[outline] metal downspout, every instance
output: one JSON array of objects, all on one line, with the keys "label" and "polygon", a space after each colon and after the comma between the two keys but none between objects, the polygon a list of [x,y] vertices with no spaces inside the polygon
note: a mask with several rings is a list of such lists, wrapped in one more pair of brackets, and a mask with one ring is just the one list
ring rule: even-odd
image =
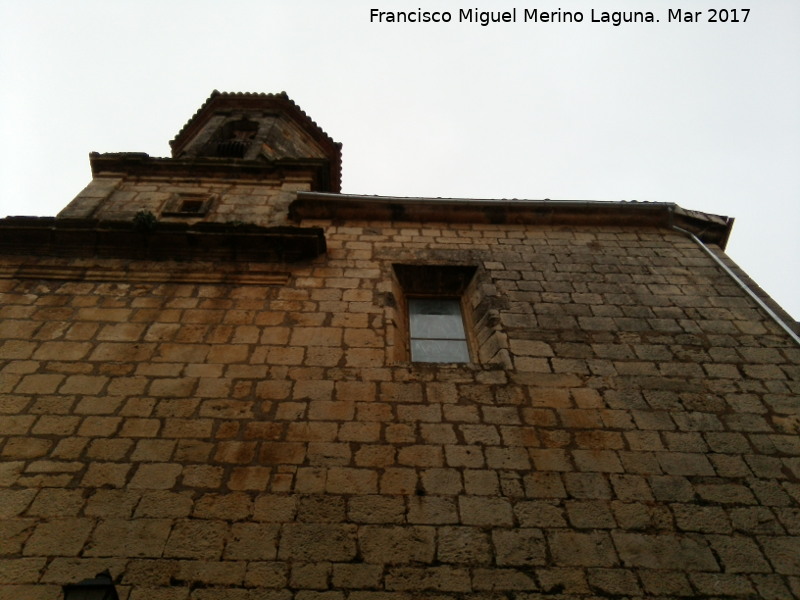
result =
[{"label": "metal downspout", "polygon": [[694,241],[708,256],[712,258],[717,265],[721,267],[728,276],[742,289],[768,314],[770,318],[782,328],[791,338],[794,342],[800,346],[800,338],[779,315],[778,315],[758,296],[751,290],[745,282],[741,279],[715,254],[696,236],[691,232],[681,228],[672,224],[672,212],[670,209],[670,226],[674,230],[684,234]]}]

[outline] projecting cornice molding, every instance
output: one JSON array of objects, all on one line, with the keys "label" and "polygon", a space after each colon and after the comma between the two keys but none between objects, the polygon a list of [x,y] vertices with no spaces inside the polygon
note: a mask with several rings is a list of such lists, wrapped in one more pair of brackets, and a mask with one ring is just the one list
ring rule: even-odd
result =
[{"label": "projecting cornice molding", "polygon": [[312,259],[326,252],[326,245],[323,229],[314,227],[261,227],[257,226],[209,223],[188,224],[156,222],[142,227],[131,221],[100,221],[89,219],[65,219],[49,217],[9,217],[0,220],[0,254],[36,256],[104,257],[146,260],[206,260],[287,262]]},{"label": "projecting cornice molding", "polygon": [[299,191],[297,198],[290,206],[290,217],[296,221],[307,219],[399,221],[462,223],[555,225],[581,225],[670,227],[678,226],[692,232],[705,243],[715,244],[724,249],[733,224],[733,218],[686,210],[673,203],[540,200],[502,200],[435,198],[417,198],[349,195]]},{"label": "projecting cornice molding", "polygon": [[177,177],[203,179],[251,180],[282,179],[291,174],[308,174],[314,188],[329,189],[331,185],[329,166],[328,161],[321,159],[279,159],[271,161],[246,161],[234,159],[210,158],[199,157],[183,159],[152,157],[145,153],[129,152],[119,153],[90,153],[89,158],[93,176],[124,176]]}]

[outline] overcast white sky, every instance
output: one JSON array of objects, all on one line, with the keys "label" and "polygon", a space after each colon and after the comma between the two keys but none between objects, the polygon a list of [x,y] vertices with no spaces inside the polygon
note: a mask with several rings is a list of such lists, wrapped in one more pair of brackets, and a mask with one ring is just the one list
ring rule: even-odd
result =
[{"label": "overcast white sky", "polygon": [[[717,1],[707,5],[749,10],[746,22],[710,23],[711,11],[692,0],[516,0],[475,3],[429,0],[384,2],[295,0],[128,0],[0,0],[0,215],[55,215],[90,179],[88,152],[140,151],[167,157],[169,141],[212,91],[285,92],[342,145],[344,193],[442,197],[661,201],[737,218],[727,252],[796,318],[800,317],[800,235],[800,0]],[[370,24],[370,8],[452,12],[450,24]],[[652,10],[659,23],[592,24],[591,9],[599,12]],[[489,24],[458,22],[459,8],[498,11],[517,9],[517,23]],[[524,9],[583,11],[583,23],[523,23]],[[701,23],[668,23],[668,9],[701,10]]]}]

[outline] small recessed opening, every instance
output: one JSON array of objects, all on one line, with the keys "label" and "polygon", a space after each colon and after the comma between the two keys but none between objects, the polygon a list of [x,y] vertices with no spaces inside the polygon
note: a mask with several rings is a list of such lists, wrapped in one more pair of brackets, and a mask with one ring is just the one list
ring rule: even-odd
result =
[{"label": "small recessed opening", "polygon": [[213,156],[224,158],[236,158],[240,159],[244,158],[255,139],[259,126],[257,122],[248,120],[246,117],[241,119],[227,122],[216,134],[213,141],[213,146],[210,153]]},{"label": "small recessed opening", "polygon": [[198,214],[202,212],[204,204],[203,200],[190,199],[192,200],[183,200],[179,208],[179,212],[184,213],[189,213]]},{"label": "small recessed opening", "polygon": [[469,328],[465,325],[469,322],[469,308],[463,300],[477,269],[473,266],[459,265],[394,264],[394,273],[400,285],[397,296],[399,303],[397,317],[402,349],[397,353],[401,360],[409,360],[415,363],[446,363],[465,364],[472,362],[472,355]]},{"label": "small recessed opening", "polygon": [[213,196],[208,194],[180,193],[175,193],[168,201],[162,211],[163,216],[168,216],[186,218],[200,218],[205,216],[210,210],[213,203]]}]

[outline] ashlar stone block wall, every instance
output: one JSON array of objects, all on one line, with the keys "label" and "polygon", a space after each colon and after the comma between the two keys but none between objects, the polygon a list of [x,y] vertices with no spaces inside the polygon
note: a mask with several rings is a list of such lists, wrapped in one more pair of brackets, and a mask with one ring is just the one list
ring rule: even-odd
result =
[{"label": "ashlar stone block wall", "polygon": [[[22,278],[0,278],[0,600],[60,598],[61,586],[109,569],[124,600],[507,600],[617,598],[800,598],[800,349],[691,241],[673,230],[363,222],[344,225],[314,221],[326,229],[327,254],[309,263],[266,265],[288,275],[288,284],[260,285],[169,283],[168,274],[186,265],[81,258],[85,280]],[[475,362],[468,365],[417,365],[404,361],[393,262],[475,265],[477,281],[469,301],[484,333],[471,340]],[[105,272],[117,267],[168,276],[122,283],[91,279],[92,265]],[[27,261],[63,267],[69,260],[41,257]],[[0,258],[6,268],[17,258]]]},{"label": "ashlar stone block wall", "polygon": [[[94,219],[110,221],[131,221],[140,211],[157,215],[161,220],[181,222],[191,224],[201,220],[208,223],[244,223],[266,226],[285,223],[289,204],[295,197],[297,191],[308,190],[310,186],[310,177],[302,175],[260,178],[251,181],[214,177],[191,179],[172,176],[139,176],[105,173],[96,177],[59,213],[59,217],[65,219]],[[207,213],[194,218],[190,215],[174,216],[165,213],[165,208],[181,198],[201,197],[208,200],[209,207]]]}]

